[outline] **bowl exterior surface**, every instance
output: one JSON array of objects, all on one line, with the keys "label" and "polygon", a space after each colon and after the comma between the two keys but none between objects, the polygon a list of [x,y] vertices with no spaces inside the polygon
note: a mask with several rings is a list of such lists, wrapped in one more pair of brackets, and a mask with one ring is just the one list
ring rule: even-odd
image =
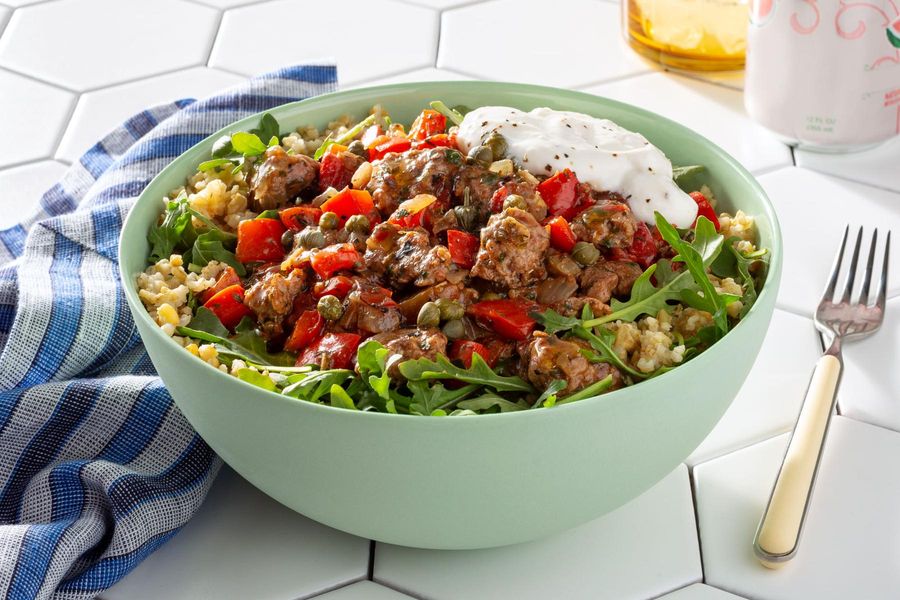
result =
[{"label": "bowl exterior surface", "polygon": [[430,418],[356,412],[307,403],[261,390],[216,370],[185,353],[154,324],[137,298],[135,277],[146,265],[148,229],[161,209],[160,199],[193,172],[221,133],[254,127],[259,117],[243,120],[197,145],[175,161],[147,186],[125,223],[120,246],[120,266],[129,307],[152,360],[180,409],[212,448],[240,474],[276,500],[320,522],[351,533],[389,543],[428,548],[480,548],[521,542],[556,533],[607,513],[645,491],[676,467],[705,437],[731,403],[754,362],[771,319],[781,273],[781,239],[773,209],[759,185],[739,164],[710,142],[678,124],[648,112],[596,96],[533,86],[479,82],[437,82],[395,85],[341,92],[273,109],[284,131],[305,124],[322,125],[344,112],[362,117],[375,102],[386,106],[396,121],[409,122],[431,99],[471,106],[494,104],[529,109],[540,106],[577,111],[611,119],[643,134],[677,164],[703,164],[707,170],[703,178],[720,200],[720,209],[741,209],[756,216],[762,245],[773,250],[767,283],[748,316],[709,351],[661,377],[593,399],[551,409],[464,418]]}]

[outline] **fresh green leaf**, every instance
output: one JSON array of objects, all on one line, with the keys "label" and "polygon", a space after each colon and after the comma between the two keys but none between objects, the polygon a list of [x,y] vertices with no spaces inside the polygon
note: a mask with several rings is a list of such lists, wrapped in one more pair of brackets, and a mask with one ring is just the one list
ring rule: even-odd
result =
[{"label": "fresh green leaf", "polygon": [[557,405],[566,404],[594,397],[601,394],[611,387],[613,379],[612,375],[608,375],[607,377],[594,383],[578,392],[565,397],[557,401]]},{"label": "fresh green leaf", "polygon": [[743,304],[740,314],[742,319],[755,302],[758,296],[756,279],[751,275],[750,270],[754,263],[760,262],[766,267],[767,259],[765,249],[760,249],[748,255],[742,253],[734,246],[740,239],[736,237],[731,237],[725,241],[725,249],[711,266],[712,273],[721,278],[731,277],[743,287],[744,293],[741,299]]},{"label": "fresh green leaf", "polygon": [[253,365],[268,368],[268,365],[281,366],[291,366],[294,362],[294,357],[288,353],[268,353],[265,340],[256,332],[254,322],[250,319],[245,317],[237,327],[234,336],[230,337],[228,331],[211,310],[201,306],[187,327],[177,327],[176,331],[183,336],[215,344],[220,353],[226,356],[240,359]]},{"label": "fresh green leaf", "polygon": [[357,410],[353,400],[347,392],[337,384],[331,386],[330,391],[330,395],[331,405],[336,407],[348,409]]},{"label": "fresh green leaf", "polygon": [[525,410],[528,406],[512,402],[492,392],[486,392],[480,396],[458,402],[456,405],[459,409],[467,410],[471,410],[475,412],[484,412],[492,409],[496,407],[501,413],[506,412],[512,412]]},{"label": "fresh green leaf", "polygon": [[542,312],[534,312],[529,315],[540,323],[546,332],[552,334],[562,331],[567,331],[581,324],[582,320],[572,317],[568,317],[561,315],[552,309],[548,309]]},{"label": "fresh green leaf", "polygon": [[437,379],[454,379],[468,383],[486,386],[490,387],[497,391],[520,391],[529,392],[533,391],[532,386],[517,376],[503,376],[496,374],[476,352],[472,357],[471,367],[467,369],[453,365],[446,356],[438,355],[435,362],[426,358],[410,360],[399,363],[400,373],[410,381],[417,381]]},{"label": "fresh green leaf", "polygon": [[430,107],[444,115],[452,122],[456,125],[460,125],[465,117],[461,113],[447,106],[444,102],[438,100],[430,102]]},{"label": "fresh green leaf", "polygon": [[460,104],[453,106],[451,109],[464,116],[470,112],[471,112],[471,108],[466,105]]},{"label": "fresh green leaf", "polygon": [[148,240],[151,246],[151,250],[148,258],[149,262],[154,263],[164,258],[168,259],[175,251],[184,251],[192,245],[197,236],[192,223],[192,213],[186,195],[182,194],[177,199],[167,202],[162,222],[154,224],[148,234]]},{"label": "fresh green leaf", "polygon": [[412,400],[408,407],[411,414],[430,415],[436,410],[446,410],[478,389],[480,386],[476,384],[467,385],[455,390],[447,390],[443,384],[439,383],[430,384],[425,381],[411,381],[406,385],[412,394]]},{"label": "fresh green leaf", "polygon": [[336,143],[329,132],[322,144],[316,151],[313,156],[314,160],[319,160],[326,152],[330,146]]},{"label": "fresh green leaf", "polygon": [[277,391],[277,387],[274,381],[269,377],[253,369],[247,368],[242,368],[237,371],[237,377],[242,380],[269,391]]},{"label": "fresh green leaf", "polygon": [[368,383],[371,389],[381,398],[386,401],[391,399],[389,391],[391,379],[388,373],[389,369],[402,358],[398,355],[394,355],[378,341],[370,339],[359,346],[357,353],[357,362],[362,380]]},{"label": "fresh green leaf", "polygon": [[688,166],[677,166],[673,167],[673,179],[676,183],[680,183],[681,180],[686,179],[699,173],[705,170],[705,167],[701,165],[692,165]]},{"label": "fresh green leaf", "polygon": [[278,210],[274,209],[270,209],[264,211],[257,215],[256,219],[271,219],[280,220],[280,214]]},{"label": "fresh green leaf", "polygon": [[[210,334],[220,339],[227,338],[230,332],[221,322],[217,316],[212,311],[205,307],[199,307],[195,313],[189,324],[190,328]],[[219,341],[216,339],[209,341]]]},{"label": "fresh green leaf", "polygon": [[567,381],[563,380],[553,380],[533,404],[531,408],[538,408],[542,407],[547,403],[552,406],[556,402],[558,393],[567,387]]},{"label": "fresh green leaf", "polygon": [[255,360],[251,360],[254,364],[284,366],[292,366],[295,362],[295,356],[287,352],[270,353],[267,348],[267,342],[257,331],[255,322],[250,317],[244,317],[235,329],[235,334],[231,341],[234,344],[250,353],[262,358],[261,362]]},{"label": "fresh green leaf", "polygon": [[280,145],[280,139],[276,136],[272,136],[269,140],[267,144],[269,148]]},{"label": "fresh green leaf", "polygon": [[278,122],[270,113],[266,112],[261,118],[258,128],[251,131],[251,133],[255,134],[262,140],[270,140],[270,147],[271,145],[271,138],[276,138],[275,146],[278,144],[277,138],[280,133],[280,127]]},{"label": "fresh green leaf", "polygon": [[214,143],[211,150],[211,156],[214,158],[220,158],[228,156],[234,151],[231,140],[231,135],[227,134],[217,139]]},{"label": "fresh green leaf", "polygon": [[245,157],[261,155],[266,151],[267,147],[257,135],[247,132],[237,132],[232,134],[231,141],[233,147],[235,151]]},{"label": "fresh green leaf", "polygon": [[349,378],[353,378],[353,372],[346,369],[330,369],[313,371],[292,382],[284,388],[282,393],[288,396],[305,400],[311,402],[318,403],[321,397],[330,392],[333,385],[341,385]]},{"label": "fresh green leaf", "polygon": [[198,167],[198,171],[204,172],[209,171],[224,165],[233,163],[233,159],[227,158],[213,158],[213,159],[200,163]]},{"label": "fresh green leaf", "polygon": [[241,277],[247,273],[244,265],[237,260],[232,249],[236,243],[236,235],[216,229],[207,231],[197,236],[192,247],[184,256],[184,260],[191,266],[192,270],[198,270],[214,259],[232,266]]},{"label": "fresh green leaf", "polygon": [[[645,379],[646,375],[634,369],[622,360],[612,347],[616,335],[604,327],[597,327],[593,331],[581,326],[577,326],[573,330],[574,335],[589,342],[595,353],[586,350],[582,351],[586,358],[594,362],[604,362],[612,365],[637,380]],[[594,331],[600,332],[598,336]]]}]

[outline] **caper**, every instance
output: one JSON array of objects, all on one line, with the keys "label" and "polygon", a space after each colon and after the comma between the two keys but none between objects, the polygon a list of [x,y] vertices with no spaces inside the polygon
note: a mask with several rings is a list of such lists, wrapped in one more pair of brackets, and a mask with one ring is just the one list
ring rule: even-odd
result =
[{"label": "caper", "polygon": [[365,234],[370,231],[370,224],[369,219],[365,216],[360,214],[349,216],[344,228],[349,232],[354,233]]},{"label": "caper", "polygon": [[339,218],[337,214],[329,211],[322,214],[319,221],[319,227],[323,230],[331,230],[336,229],[339,223]]},{"label": "caper", "polygon": [[445,323],[442,329],[443,333],[450,339],[461,339],[465,337],[466,331],[465,325],[461,319],[454,319]]},{"label": "caper", "polygon": [[343,315],[343,308],[341,300],[335,296],[329,294],[321,297],[317,304],[317,310],[323,319],[330,321],[336,321]]},{"label": "caper", "polygon": [[440,298],[435,301],[435,303],[440,312],[440,318],[445,321],[460,319],[465,315],[465,309],[461,304],[444,298]]},{"label": "caper", "polygon": [[582,241],[575,244],[571,254],[573,259],[580,264],[586,266],[592,265],[599,259],[599,250],[591,243]]},{"label": "caper", "polygon": [[463,206],[465,205],[453,207],[457,222],[461,228],[467,231],[473,231],[477,225],[479,212],[474,206]]},{"label": "caper", "polygon": [[494,161],[499,160],[505,156],[508,148],[507,142],[503,136],[496,132],[492,132],[483,143],[491,149],[493,159]]},{"label": "caper", "polygon": [[368,154],[364,144],[359,140],[354,140],[348,147],[348,151],[352,153],[362,157],[368,160]]},{"label": "caper", "polygon": [[325,245],[325,238],[323,233],[319,230],[314,228],[308,227],[299,234],[297,239],[300,246],[307,249],[320,248]]},{"label": "caper", "polygon": [[294,235],[295,231],[288,229],[282,234],[281,241],[283,247],[287,250],[289,250],[293,247]]},{"label": "caper", "polygon": [[489,166],[493,161],[493,153],[490,147],[484,145],[472,147],[467,156],[470,160],[485,167]]},{"label": "caper", "polygon": [[524,197],[518,194],[510,194],[504,199],[503,204],[503,209],[516,208],[524,210],[527,210],[528,205]]},{"label": "caper", "polygon": [[418,313],[416,323],[419,328],[430,328],[437,327],[440,322],[440,311],[437,305],[433,302],[427,302],[423,304]]}]

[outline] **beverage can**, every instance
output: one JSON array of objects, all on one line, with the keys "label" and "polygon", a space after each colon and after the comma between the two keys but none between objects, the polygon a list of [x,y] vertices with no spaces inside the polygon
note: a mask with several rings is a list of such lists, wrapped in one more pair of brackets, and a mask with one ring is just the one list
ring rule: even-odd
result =
[{"label": "beverage can", "polygon": [[845,0],[752,0],[746,62],[745,105],[751,117],[790,143],[813,149],[837,151],[863,149],[900,134],[900,0],[872,0],[865,2]]}]

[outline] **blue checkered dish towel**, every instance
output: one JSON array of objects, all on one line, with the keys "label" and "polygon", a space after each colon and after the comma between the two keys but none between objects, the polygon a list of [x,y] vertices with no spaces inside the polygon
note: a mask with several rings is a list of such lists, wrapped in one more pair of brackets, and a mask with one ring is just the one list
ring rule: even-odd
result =
[{"label": "blue checkered dish towel", "polygon": [[240,118],[281,104],[334,90],[337,71],[330,66],[290,67],[252,80],[221,95],[200,101],[185,100],[147,110],[132,118],[88,151],[42,199],[40,214],[0,234],[0,553],[0,597],[15,599],[90,599],[119,580],[143,559],[175,535],[200,506],[221,463],[174,406],[142,346],[125,302],[117,269],[117,242],[122,221],[145,185],[176,156],[215,131]]}]

